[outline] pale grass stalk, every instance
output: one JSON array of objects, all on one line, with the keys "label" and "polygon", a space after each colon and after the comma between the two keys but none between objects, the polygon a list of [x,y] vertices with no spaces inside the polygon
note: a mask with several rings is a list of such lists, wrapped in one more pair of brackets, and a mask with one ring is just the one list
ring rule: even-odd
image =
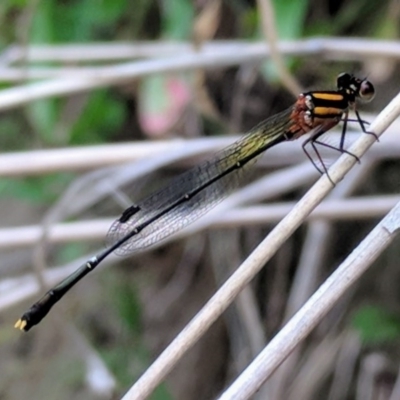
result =
[{"label": "pale grass stalk", "polygon": [[[307,232],[304,241],[299,261],[295,271],[292,285],[288,296],[284,319],[285,324],[307,300],[316,289],[320,274],[326,260],[326,255],[331,244],[332,224],[328,219],[322,218],[310,222],[307,227]],[[299,345],[286,360],[279,367],[264,386],[268,387],[270,392],[270,396],[269,400],[278,400],[287,396],[288,385],[291,387],[294,382],[302,378],[296,375],[295,371],[302,349]],[[376,164],[365,156],[362,163],[358,168],[353,168],[346,177],[341,184],[334,188],[325,201],[318,206],[311,215],[333,199],[342,200],[349,196],[365,181],[375,165]],[[383,211],[382,215],[386,214],[400,199],[400,198]],[[373,199],[368,198],[368,201]]]},{"label": "pale grass stalk", "polygon": [[88,341],[84,335],[74,326],[63,321],[58,321],[63,324],[64,335],[74,344],[74,350],[78,352],[85,365],[85,374],[84,372],[85,381],[92,393],[101,398],[111,398],[115,392],[117,387],[117,380],[108,367],[106,363],[98,352],[93,347],[92,343]]},{"label": "pale grass stalk", "polygon": [[[362,198],[355,198],[336,200],[327,200],[320,204],[310,215],[307,220],[357,220],[381,217],[389,211],[400,199],[400,195],[386,195],[382,196],[373,196]],[[201,229],[212,228],[229,228],[243,226],[252,226],[276,223],[289,213],[291,209],[295,206],[295,202],[283,202],[275,204],[243,207],[226,210],[209,220],[206,224],[202,224],[189,232],[193,234]],[[102,241],[114,219],[97,219],[55,224],[49,228],[48,241],[53,244],[63,244],[76,241]],[[39,240],[43,227],[39,225],[0,228],[0,249],[9,249],[32,246]]]},{"label": "pale grass stalk", "polygon": [[[243,61],[248,60],[246,52],[250,49],[258,49],[258,57],[269,57],[269,50],[264,42],[252,42],[241,40],[214,40],[207,42],[203,42],[200,50],[189,42],[155,41],[125,42],[73,43],[54,45],[45,45],[33,44],[26,47],[11,45],[1,56],[2,65],[11,65],[22,60],[34,63],[43,62],[53,62],[78,64],[101,61],[106,62],[121,60],[130,60],[144,58],[156,58],[172,56],[184,53],[204,53],[215,54],[236,52],[243,53]],[[295,41],[281,40],[277,42],[278,50],[285,56],[301,55],[305,56],[322,54],[332,58],[339,57],[349,57],[358,59],[368,57],[377,57],[400,58],[400,45],[398,41],[379,40],[368,38],[315,37]]]},{"label": "pale grass stalk", "polygon": [[[351,328],[340,335],[341,337],[341,347],[338,353],[336,364],[334,370],[332,382],[327,400],[341,400],[347,398],[350,392],[354,376],[356,376],[356,371],[358,367],[358,363],[363,346],[362,341],[358,332]],[[390,398],[389,400],[396,400],[400,398],[400,395],[394,398]]]},{"label": "pale grass stalk", "polygon": [[279,398],[279,400],[283,399],[288,400],[311,399],[316,395],[318,389],[326,382],[326,378],[333,369],[341,346],[341,338],[334,334],[328,334],[322,338],[319,342],[307,348],[307,357],[303,360],[301,368],[299,368],[297,376],[287,386],[287,391],[283,397]]},{"label": "pale grass stalk", "polygon": [[[352,169],[341,184],[334,188],[324,201],[314,210],[310,216],[314,217],[308,227],[306,236],[301,254],[288,300],[284,318],[285,322],[303,305],[315,289],[317,284],[316,277],[321,269],[325,254],[330,243],[330,239],[331,225],[330,221],[332,218],[331,210],[335,215],[334,219],[342,219],[350,220],[356,218],[360,219],[381,217],[391,210],[400,199],[399,196],[388,197],[374,196],[373,197],[365,196],[360,198],[354,197],[349,197],[368,177],[375,164],[365,157],[364,158],[360,167]],[[319,212],[323,213],[323,218],[318,218]],[[375,212],[374,216],[371,215]]]},{"label": "pale grass stalk", "polygon": [[272,4],[272,0],[258,0],[257,2],[260,12],[262,29],[269,47],[271,60],[275,65],[275,69],[277,72],[283,85],[296,97],[302,90],[299,84],[287,68],[283,58],[283,54],[279,50],[278,42],[279,40],[275,22],[275,16],[274,5]]},{"label": "pale grass stalk", "polygon": [[308,335],[343,295],[350,286],[363,274],[382,252],[386,249],[400,231],[400,201],[389,213],[353,251],[348,257],[332,274],[307,302],[270,342],[249,366],[219,398],[219,400],[242,400],[249,399],[277,368],[291,353],[301,341],[305,339]]},{"label": "pale grass stalk", "polygon": [[[374,196],[362,198],[354,198],[338,200],[328,200],[319,205],[308,217],[309,220],[356,220],[380,217],[389,211],[400,199],[400,195],[389,195],[385,196]],[[294,202],[279,203],[261,206],[250,206],[226,211],[223,215],[215,216],[215,220],[208,226],[221,228],[256,225],[279,222],[284,217],[292,210],[296,203]]]},{"label": "pale grass stalk", "polygon": [[22,152],[6,153],[0,154],[0,176],[18,176],[39,175],[48,173],[94,169],[122,164],[152,157],[157,157],[161,154],[180,152],[183,158],[197,155],[213,152],[232,143],[233,139],[238,138],[234,137],[206,138],[189,140],[177,139],[162,141],[134,142],[130,143],[101,145],[59,149],[37,150]]},{"label": "pale grass stalk", "polygon": [[399,369],[397,375],[396,379],[391,396],[390,396],[389,400],[398,400],[400,397],[400,371]]},{"label": "pale grass stalk", "polygon": [[[242,64],[243,60],[242,54],[233,53],[231,54],[210,55],[206,54],[185,54],[163,59],[153,59],[121,64],[102,68],[90,75],[86,75],[78,77],[63,77],[59,79],[52,79],[42,82],[31,83],[17,87],[2,90],[0,93],[0,110],[10,109],[19,106],[24,105],[35,100],[58,96],[65,96],[98,88],[124,84],[135,79],[160,73],[166,73],[204,68],[211,68]],[[25,76],[29,79],[29,70]]]},{"label": "pale grass stalk", "polygon": [[[366,354],[364,354],[359,363],[355,394],[353,398],[356,400],[375,400],[380,397],[382,398],[384,392],[381,390],[382,386],[379,378],[389,371],[391,367],[390,355],[386,352],[379,349],[374,351],[370,351]],[[384,396],[387,397],[386,393]]]},{"label": "pale grass stalk", "polygon": [[[137,400],[147,398],[161,382],[180,359],[208,329],[240,292],[261,269],[283,243],[300,225],[329,192],[333,188],[330,180],[324,175],[318,181],[296,205],[291,211],[271,232],[267,237],[207,303],[203,308],[163,352],[126,394],[123,400]],[[379,115],[369,128],[378,135],[381,135],[384,131],[400,114],[400,95],[399,93]],[[344,153],[329,171],[330,176],[333,181],[338,183],[356,162],[354,158]],[[394,225],[395,214],[391,212],[390,217],[385,219],[385,227],[380,226],[381,233],[376,239],[376,243],[381,243],[382,247],[388,244],[391,235],[398,226],[390,226],[391,217]],[[360,157],[375,141],[374,136],[365,134],[350,147],[349,151]],[[293,349],[290,343],[286,342],[287,351],[283,352],[279,346],[270,354],[273,359],[279,360],[269,372],[270,373],[276,368]],[[234,385],[227,395],[223,395],[225,399],[233,399],[232,394],[242,390],[243,378],[239,383]],[[253,393],[264,381],[265,373],[261,376],[255,379],[256,383],[248,393]],[[367,253],[374,247],[370,245],[364,252],[372,259],[376,253]],[[244,387],[249,387],[246,383],[252,375],[251,373],[246,375],[244,382]],[[304,334],[308,333],[304,328]]]},{"label": "pale grass stalk", "polygon": [[[148,59],[100,67],[89,75],[87,73],[82,76],[65,76],[49,79],[43,82],[31,83],[0,91],[0,111],[24,105],[35,100],[59,96],[65,96],[98,88],[124,84],[132,80],[159,73],[167,73],[205,68],[213,69],[235,65],[240,65],[244,62],[258,62],[264,59],[270,54],[267,47],[262,44],[251,45],[250,43],[241,51],[233,51],[231,47],[228,51],[210,52],[200,50],[186,53],[181,53],[161,58]],[[343,39],[336,39],[331,42],[321,39],[309,39],[311,40],[292,43],[291,47],[295,53],[305,55],[304,46],[311,53],[333,59],[344,59],[372,56],[384,56],[394,58],[398,58],[400,54],[398,43],[388,42],[380,42],[381,45],[374,41],[360,43],[363,52],[357,53],[359,47],[349,47],[355,44],[355,40],[347,42]],[[30,79],[29,69],[24,69],[21,79]]]},{"label": "pale grass stalk", "polygon": [[[182,159],[186,158],[185,153],[191,155],[191,160],[196,160],[196,154],[200,156],[213,153],[231,144],[241,136],[231,135],[230,136],[189,139],[182,139],[178,138],[169,140],[138,142],[129,142],[121,144],[113,144],[75,147],[56,149],[36,150],[6,153],[0,154],[0,176],[28,176],[48,173],[94,169],[122,164],[151,157],[157,157],[162,153],[182,152]],[[289,164],[294,164],[306,160],[305,156],[299,141],[290,141],[269,149],[265,156],[256,165],[277,167]],[[400,124],[395,124],[380,141],[380,145],[372,148],[368,155],[376,159],[400,157],[400,142],[397,138]],[[360,132],[349,132],[346,136],[346,142],[352,143],[360,136]],[[337,130],[329,134],[332,139],[340,136]],[[337,152],[333,152],[333,156],[337,156]]]}]

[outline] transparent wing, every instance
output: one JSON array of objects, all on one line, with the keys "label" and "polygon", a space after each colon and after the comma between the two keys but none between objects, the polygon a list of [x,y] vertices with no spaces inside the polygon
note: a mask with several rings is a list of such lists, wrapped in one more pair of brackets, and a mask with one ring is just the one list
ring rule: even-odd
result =
[{"label": "transparent wing", "polygon": [[119,255],[125,255],[147,247],[160,241],[198,219],[225,198],[237,187],[251,165],[266,149],[285,139],[284,133],[288,131],[291,124],[290,116],[293,109],[289,109],[261,123],[241,139],[214,155],[214,157],[198,165],[174,179],[166,186],[125,211],[120,218],[113,223],[107,235],[107,244],[112,247],[117,243],[122,243],[114,252]]}]

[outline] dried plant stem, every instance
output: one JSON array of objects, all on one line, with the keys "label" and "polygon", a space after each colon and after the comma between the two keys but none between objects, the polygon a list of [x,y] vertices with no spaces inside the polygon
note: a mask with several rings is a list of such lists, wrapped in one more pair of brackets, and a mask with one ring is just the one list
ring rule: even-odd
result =
[{"label": "dried plant stem", "polygon": [[[63,96],[99,88],[122,84],[135,79],[158,73],[165,73],[204,68],[214,68],[240,65],[245,62],[256,62],[264,59],[271,54],[268,47],[263,44],[247,44],[240,49],[236,46],[227,47],[223,50],[217,51],[197,51],[193,48],[189,51],[164,57],[130,62],[114,65],[83,70],[81,75],[76,74],[76,69],[72,75],[68,74],[41,82],[37,82],[2,90],[0,94],[0,110],[7,109],[23,105],[35,100],[57,96]],[[309,54],[323,55],[328,58],[340,59],[346,57],[357,58],[369,56],[383,56],[399,58],[400,53],[399,44],[391,42],[362,41],[350,40],[337,38],[330,41],[321,38],[283,44],[278,47],[282,54],[290,48],[292,53],[300,55]],[[37,69],[32,71],[32,77],[28,68],[18,74],[17,69],[3,69],[5,76],[13,80],[24,79],[36,79],[44,76]],[[54,72],[47,71],[54,76]]]},{"label": "dried plant stem", "polygon": [[295,348],[312,330],[341,297],[350,286],[360,277],[393,240],[400,231],[400,201],[391,211],[371,232],[350,255],[334,272],[266,347],[248,367],[222,395],[219,399],[224,400],[232,399],[239,400],[245,400],[252,396],[262,384],[289,355]]},{"label": "dried plant stem", "polygon": [[[73,43],[57,45],[30,45],[26,47],[14,45],[3,52],[1,57],[2,65],[0,69],[0,78],[2,71],[7,70],[3,65],[11,65],[22,60],[26,60],[33,63],[48,62],[70,63],[79,65],[83,63],[103,61],[130,60],[143,58],[166,57],[184,53],[205,53],[214,54],[243,53],[243,62],[248,61],[246,50],[253,49],[259,49],[259,57],[269,56],[269,51],[264,42],[255,43],[242,40],[214,40],[202,43],[200,50],[188,42],[154,41],[98,43]],[[360,58],[365,57],[383,57],[398,58],[400,54],[400,45],[398,41],[377,40],[369,38],[314,37],[295,41],[281,40],[277,42],[278,50],[284,55],[298,55],[323,54],[330,57]]]},{"label": "dried plant stem", "polygon": [[[0,154],[0,176],[26,176],[63,171],[75,171],[99,168],[122,164],[151,157],[157,157],[164,153],[181,152],[183,159],[188,158],[187,154],[190,153],[191,160],[196,160],[195,155],[211,154],[231,144],[241,136],[228,136],[188,139],[176,139],[159,141],[133,142],[121,144],[113,144],[65,148],[14,152]],[[274,147],[268,151],[267,155],[258,164],[277,167],[291,163],[301,162],[305,160],[304,153],[298,141],[293,141]],[[397,133],[400,128],[400,124],[395,128],[390,130],[381,141],[379,146],[372,148],[368,155],[375,158],[400,157],[400,142],[397,137]],[[361,133],[349,132],[346,136],[346,141],[353,142]],[[332,132],[330,137],[335,140],[336,134]]]},{"label": "dried plant stem", "polygon": [[288,69],[283,59],[282,54],[279,50],[278,43],[278,36],[275,23],[274,7],[271,0],[257,0],[259,10],[260,8],[261,22],[263,31],[270,50],[270,56],[275,65],[277,71],[280,77],[280,80],[291,93],[296,96],[303,91],[300,86]]},{"label": "dried plant stem", "polygon": [[[386,195],[357,198],[328,200],[319,205],[310,215],[308,219],[338,220],[365,219],[379,217],[388,212],[400,199],[399,195]],[[206,225],[200,225],[196,230],[208,228],[222,228],[271,223],[275,223],[282,219],[294,206],[293,201],[262,206],[251,206],[232,209],[216,214],[212,220],[208,220]],[[66,243],[74,241],[99,241],[103,240],[107,231],[114,219],[97,219],[63,223],[53,225],[49,230],[48,242],[53,243]],[[43,227],[38,225],[7,228],[0,228],[0,248],[13,248],[34,245],[40,237]]]},{"label": "dried plant stem", "polygon": [[[318,286],[319,278],[319,274],[323,267],[326,257],[325,257],[331,245],[331,239],[333,227],[331,222],[326,218],[311,221],[307,226],[307,233],[304,240],[300,258],[296,270],[286,304],[284,323],[292,317],[310,297]],[[267,386],[269,390],[270,400],[284,398],[288,393],[288,384],[293,382],[292,376],[299,360],[302,349],[299,345],[278,369],[263,387]],[[341,200],[351,195],[367,178],[376,164],[365,156],[360,168],[353,168],[346,177],[346,179],[332,191],[322,203],[315,209],[311,215],[321,207],[332,199]],[[387,213],[400,199],[400,197],[382,213],[381,217]]]},{"label": "dried plant stem", "polygon": [[[135,400],[144,399],[149,396],[156,387],[185,353],[200,338],[240,292],[260,270],[282,244],[300,225],[311,212],[332,189],[332,185],[328,178],[324,175],[297,204],[292,210],[276,227],[227,281],[216,293],[178,336],[173,341],[135,384],[131,388],[123,398],[125,400]],[[400,93],[391,102],[379,115],[370,127],[371,131],[380,136],[400,113]],[[355,163],[355,158],[345,154],[337,161],[329,171],[331,179],[335,182],[339,182]],[[363,135],[348,151],[360,157],[372,145],[375,140],[372,135]],[[279,348],[275,348],[275,352],[279,352]],[[227,396],[225,399],[234,397]]]}]

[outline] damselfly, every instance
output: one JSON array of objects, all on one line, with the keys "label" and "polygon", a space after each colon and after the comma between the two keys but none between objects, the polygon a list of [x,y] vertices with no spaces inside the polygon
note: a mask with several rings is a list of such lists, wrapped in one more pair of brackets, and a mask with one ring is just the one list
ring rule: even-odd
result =
[{"label": "damselfly", "polygon": [[[328,173],[315,145],[331,146],[319,140],[322,135],[343,120],[340,144],[335,149],[342,153],[346,151],[344,145],[349,110],[353,110],[363,132],[368,133],[356,107],[356,99],[370,101],[374,95],[374,86],[367,80],[358,78],[347,73],[341,73],[337,79],[337,91],[311,91],[299,95],[296,102],[288,109],[263,121],[242,138],[204,162],[179,176],[168,185],[137,204],[131,206],[123,212],[120,218],[113,223],[107,236],[108,247],[100,253],[89,260],[67,278],[50,290],[37,302],[16,322],[15,327],[27,331],[40,322],[57,302],[78,282],[86,275],[93,270],[107,257],[114,252],[120,255],[127,255],[157,243],[196,220],[222,200],[238,186],[245,170],[267,149],[281,142],[297,139],[306,134],[311,134],[303,144],[303,150],[321,173]],[[320,170],[306,148],[307,144],[311,146],[322,166]]]}]

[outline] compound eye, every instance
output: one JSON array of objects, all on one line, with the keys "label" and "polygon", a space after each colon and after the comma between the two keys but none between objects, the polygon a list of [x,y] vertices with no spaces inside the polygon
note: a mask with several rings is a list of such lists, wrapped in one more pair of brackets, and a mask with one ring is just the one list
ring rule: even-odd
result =
[{"label": "compound eye", "polygon": [[363,80],[361,83],[359,91],[359,97],[365,101],[369,101],[372,100],[375,94],[375,90],[373,85],[368,81],[367,80]]}]

